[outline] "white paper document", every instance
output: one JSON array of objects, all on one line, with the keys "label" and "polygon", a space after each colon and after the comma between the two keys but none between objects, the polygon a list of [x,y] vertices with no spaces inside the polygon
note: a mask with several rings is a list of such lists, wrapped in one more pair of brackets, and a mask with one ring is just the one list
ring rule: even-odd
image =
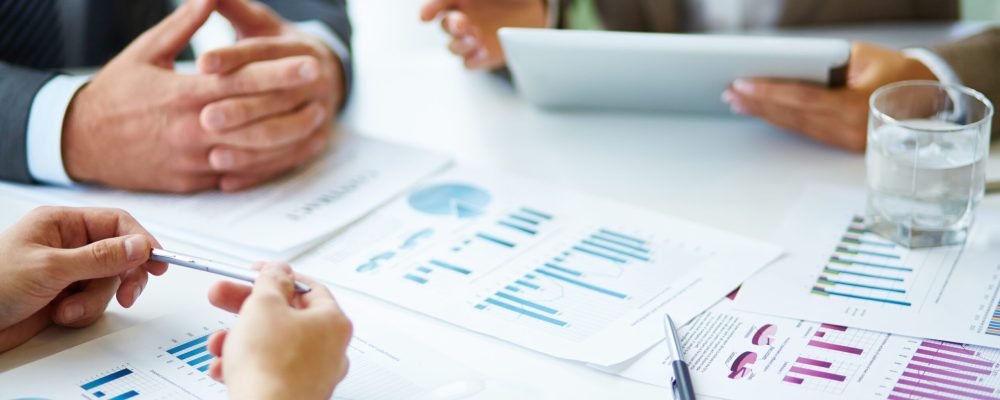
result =
[{"label": "white paper document", "polygon": [[[0,395],[4,398],[43,398],[105,400],[146,399],[228,399],[225,386],[211,379],[206,372],[213,356],[205,349],[207,337],[216,331],[227,328],[236,316],[211,308],[205,308],[167,316],[81,345],[13,370],[0,374]],[[433,398],[432,394],[464,382],[483,382],[480,375],[435,353],[416,343],[402,338],[391,328],[374,327],[357,332],[346,352],[351,363],[348,375],[336,388],[333,399],[370,399]]]},{"label": "white paper document", "polygon": [[779,248],[678,219],[604,200],[555,189],[548,185],[471,168],[458,167],[435,178],[388,205],[328,243],[295,261],[299,270],[336,284],[553,356],[603,365],[618,364],[649,348],[663,337],[661,318],[667,311],[682,323],[696,316],[780,254]]},{"label": "white paper document", "polygon": [[[1000,398],[1000,350],[983,347],[894,335],[830,324],[809,322],[735,310],[731,299],[726,299],[678,330],[697,394],[728,399],[798,399],[987,400]],[[671,360],[668,348],[662,342],[635,361],[604,370],[636,380],[660,386],[668,386],[672,376]]]},{"label": "white paper document", "polygon": [[814,188],[806,192],[786,220],[778,241],[788,249],[789,254],[744,284],[736,306],[745,310],[912,336],[994,347],[1000,347],[1000,243],[1000,214],[981,209],[964,245],[910,250],[868,232],[863,222],[864,193],[846,192],[831,188]]},{"label": "white paper document", "polygon": [[443,168],[449,161],[447,157],[426,151],[350,135],[335,146],[327,156],[288,176],[258,188],[238,193],[209,192],[191,195],[143,194],[97,188],[65,188],[1,184],[0,189],[14,191],[52,204],[82,206],[116,207],[127,210],[156,233],[206,248],[255,259],[288,259],[331,235],[335,231],[356,220],[414,184]]}]

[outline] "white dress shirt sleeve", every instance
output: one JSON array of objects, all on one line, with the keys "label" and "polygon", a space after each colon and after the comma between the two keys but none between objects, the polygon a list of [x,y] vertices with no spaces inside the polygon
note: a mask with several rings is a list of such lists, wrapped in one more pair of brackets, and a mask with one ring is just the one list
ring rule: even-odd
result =
[{"label": "white dress shirt sleeve", "polygon": [[58,75],[47,82],[35,96],[30,109],[26,135],[27,159],[29,174],[37,181],[49,184],[69,186],[74,183],[65,170],[62,154],[62,135],[64,119],[70,103],[77,91],[90,81],[91,76],[80,76]]},{"label": "white dress shirt sleeve", "polygon": [[921,48],[909,48],[902,51],[905,56],[921,62],[934,74],[941,83],[952,85],[961,85],[962,83],[960,78],[945,60],[935,53],[927,49]]}]

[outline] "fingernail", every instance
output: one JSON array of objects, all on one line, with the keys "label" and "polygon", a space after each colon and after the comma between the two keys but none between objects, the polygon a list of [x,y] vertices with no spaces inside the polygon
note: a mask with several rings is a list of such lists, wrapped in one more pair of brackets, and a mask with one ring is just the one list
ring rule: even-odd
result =
[{"label": "fingernail", "polygon": [[235,162],[232,152],[223,150],[217,150],[210,153],[209,158],[210,164],[214,169],[219,170],[227,170],[233,167]]},{"label": "fingernail", "polygon": [[325,120],[325,114],[321,108],[319,109],[314,118],[313,128],[314,127],[319,127]]},{"label": "fingernail", "polygon": [[207,121],[210,129],[222,129],[226,124],[226,117],[225,113],[215,110],[217,111],[210,111]]},{"label": "fingernail", "polygon": [[746,109],[744,105],[737,101],[735,101],[730,103],[730,111],[736,114],[745,114],[747,113]]},{"label": "fingernail", "polygon": [[299,69],[299,74],[302,79],[306,81],[311,81],[315,80],[318,76],[318,72],[312,63],[305,62],[301,65]]},{"label": "fingernail", "polygon": [[753,84],[743,79],[739,79],[733,82],[733,88],[738,91],[747,94],[753,94],[754,90]]},{"label": "fingernail", "polygon": [[473,37],[469,35],[465,35],[462,39],[462,40],[467,46],[471,47],[475,47],[477,44],[477,40]]},{"label": "fingernail", "polygon": [[82,305],[78,303],[70,303],[65,306],[62,314],[62,318],[64,322],[74,322],[80,319],[83,315],[85,311]]},{"label": "fingernail", "polygon": [[132,297],[133,304],[135,303],[141,294],[143,290],[142,286],[138,284],[137,284],[133,291],[133,299]]},{"label": "fingernail", "polygon": [[150,254],[144,254],[143,250],[144,246],[144,238],[140,236],[133,236],[126,239],[124,243],[126,252],[127,259],[132,262],[147,260]]},{"label": "fingernail", "polygon": [[735,96],[730,90],[725,90],[721,95],[721,100],[725,103],[731,103],[733,100]]},{"label": "fingernail", "polygon": [[484,49],[480,49],[482,50],[477,51],[473,58],[474,61],[480,61],[485,60],[487,56],[487,51]]}]

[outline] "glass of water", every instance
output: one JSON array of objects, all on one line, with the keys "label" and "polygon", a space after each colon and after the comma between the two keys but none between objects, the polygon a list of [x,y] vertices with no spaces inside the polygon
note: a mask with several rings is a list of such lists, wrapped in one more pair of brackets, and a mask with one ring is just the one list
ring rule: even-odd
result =
[{"label": "glass of water", "polygon": [[963,243],[974,217],[976,208],[984,193],[985,167],[990,145],[990,130],[994,109],[985,95],[969,88],[932,81],[908,81],[886,85],[871,95],[866,160],[868,198],[866,221],[871,231],[899,244],[912,248],[940,246]]}]

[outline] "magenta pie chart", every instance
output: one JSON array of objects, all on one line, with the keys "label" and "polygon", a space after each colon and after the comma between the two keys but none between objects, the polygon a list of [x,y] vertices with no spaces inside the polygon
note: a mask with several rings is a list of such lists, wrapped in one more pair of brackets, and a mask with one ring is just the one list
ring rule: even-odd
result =
[{"label": "magenta pie chart", "polygon": [[775,336],[777,333],[777,326],[770,324],[765,324],[758,329],[753,336],[751,340],[754,345],[771,345],[775,340]]}]

